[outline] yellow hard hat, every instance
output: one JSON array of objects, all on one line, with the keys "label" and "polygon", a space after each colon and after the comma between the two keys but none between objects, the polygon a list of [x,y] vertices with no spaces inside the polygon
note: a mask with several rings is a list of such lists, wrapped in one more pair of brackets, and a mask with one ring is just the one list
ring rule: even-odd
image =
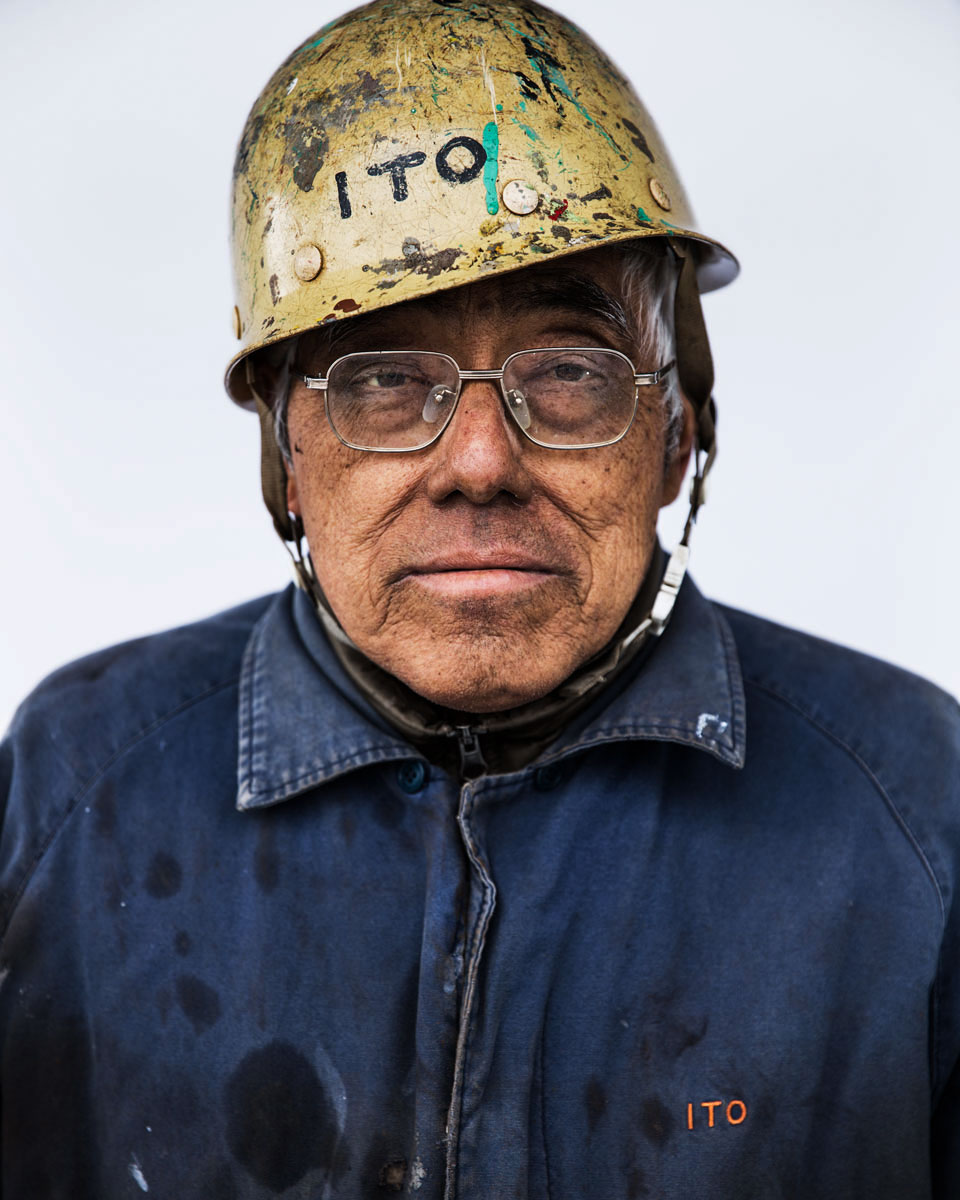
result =
[{"label": "yellow hard hat", "polygon": [[254,406],[247,372],[237,367],[254,351],[314,327],[591,247],[651,236],[694,242],[696,281],[701,292],[729,283],[739,268],[730,252],[699,231],[678,177],[648,113],[627,81],[604,53],[575,25],[531,0],[456,4],[430,0],[374,0],[325,26],[291,54],[267,84],[249,115],[236,156],[233,204],[233,240],[237,303],[234,318],[240,349],[226,370],[226,389],[243,406]]}]

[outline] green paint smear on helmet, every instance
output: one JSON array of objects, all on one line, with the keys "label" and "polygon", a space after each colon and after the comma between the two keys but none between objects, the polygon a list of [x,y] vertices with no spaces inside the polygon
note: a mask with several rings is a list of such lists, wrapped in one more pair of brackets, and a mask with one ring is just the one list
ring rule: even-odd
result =
[{"label": "green paint smear on helmet", "polygon": [[513,116],[512,121],[533,141],[538,141],[539,138],[536,132],[530,127],[522,122],[517,118]]},{"label": "green paint smear on helmet", "polygon": [[482,142],[486,155],[483,171],[483,176],[486,193],[486,206],[489,214],[495,215],[499,208],[497,188],[499,141],[498,125],[494,120],[485,125],[482,136]]},{"label": "green paint smear on helmet", "polygon": [[526,40],[527,44],[541,48],[545,53],[541,56],[533,57],[528,54],[528,61],[533,71],[540,75],[550,95],[555,91],[571,103],[589,125],[595,129],[624,162],[630,163],[632,156],[625,153],[600,121],[595,119],[577,97],[567,82],[549,49],[547,42],[541,37],[532,33],[524,34],[507,20],[506,23],[514,33]]}]

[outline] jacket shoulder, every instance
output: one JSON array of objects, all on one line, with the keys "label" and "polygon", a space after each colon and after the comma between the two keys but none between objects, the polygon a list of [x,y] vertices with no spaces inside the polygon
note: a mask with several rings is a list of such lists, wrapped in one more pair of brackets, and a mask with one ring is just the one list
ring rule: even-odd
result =
[{"label": "jacket shoulder", "polygon": [[[54,833],[88,785],[120,754],[163,726],[170,717],[228,689],[236,689],[244,651],[254,625],[274,598],[267,596],[188,625],[107,648],[70,663],[48,676],[19,707],[0,749],[0,922],[31,864],[37,862]],[[230,708],[236,721],[236,699]]]},{"label": "jacket shoulder", "polygon": [[845,730],[862,745],[898,743],[898,730],[912,743],[921,732],[956,739],[960,725],[960,708],[952,696],[919,675],[858,651],[725,606],[718,606],[732,628],[745,681],[776,695],[832,729]]},{"label": "jacket shoulder", "polygon": [[960,879],[960,707],[952,696],[922,677],[876,658],[739,611],[722,608],[736,642],[745,687],[748,728],[748,762],[750,757],[751,711],[758,716],[764,706],[774,704],[833,744],[837,752],[852,756],[926,860],[946,905],[955,902],[955,880]]},{"label": "jacket shoulder", "polygon": [[81,752],[85,759],[101,740],[100,734],[110,728],[109,742],[124,742],[161,717],[238,677],[243,651],[253,626],[273,599],[268,595],[193,623],[105,648],[61,667],[44,679],[17,709],[9,733],[14,742],[39,725],[47,729],[61,754],[69,759]]}]

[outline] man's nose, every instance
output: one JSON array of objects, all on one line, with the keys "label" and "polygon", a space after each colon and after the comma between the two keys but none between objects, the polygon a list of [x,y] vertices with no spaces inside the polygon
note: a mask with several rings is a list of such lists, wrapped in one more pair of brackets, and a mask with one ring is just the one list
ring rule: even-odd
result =
[{"label": "man's nose", "polygon": [[505,410],[499,386],[494,381],[464,381],[456,410],[450,424],[432,450],[428,489],[431,498],[438,503],[457,491],[474,503],[484,504],[503,492],[520,501],[528,500],[533,489],[525,460],[527,447],[532,448]]}]

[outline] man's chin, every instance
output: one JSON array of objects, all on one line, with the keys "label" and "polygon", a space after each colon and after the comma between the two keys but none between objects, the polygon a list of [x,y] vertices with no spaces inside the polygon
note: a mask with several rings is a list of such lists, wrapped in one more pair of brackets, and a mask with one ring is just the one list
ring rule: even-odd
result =
[{"label": "man's chin", "polygon": [[414,691],[433,704],[467,713],[486,714],[508,710],[543,698],[555,689],[576,667],[547,654],[539,641],[532,643],[525,637],[504,637],[502,633],[498,636],[483,635],[471,637],[462,634],[453,639],[435,638],[427,655],[403,654],[383,666]]},{"label": "man's chin", "polygon": [[466,679],[462,671],[449,678],[413,678],[403,681],[427,701],[438,706],[479,717],[516,708],[547,696],[561,681],[533,682],[528,679],[512,679],[494,671],[482,673],[469,670]]},{"label": "man's chin", "polygon": [[388,618],[369,639],[354,638],[362,652],[431,703],[465,712],[482,714],[506,710],[540,699],[550,693],[592,653],[594,629],[584,629],[582,606],[569,578],[546,574],[511,588],[489,588],[485,581],[447,588],[407,582],[396,589]]}]

